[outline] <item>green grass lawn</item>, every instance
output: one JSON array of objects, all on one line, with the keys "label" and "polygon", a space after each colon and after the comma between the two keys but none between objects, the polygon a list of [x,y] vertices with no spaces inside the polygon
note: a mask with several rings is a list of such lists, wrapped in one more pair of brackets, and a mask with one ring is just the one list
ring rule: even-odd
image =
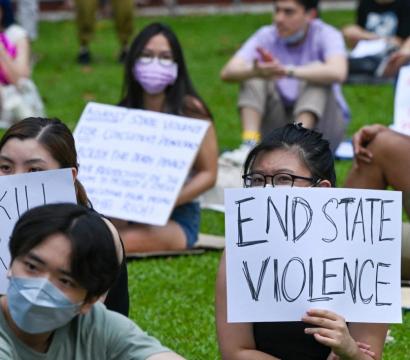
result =
[{"label": "green grass lawn", "polygon": [[[208,252],[204,255],[134,261],[129,264],[129,284],[131,299],[131,317],[143,328],[159,338],[164,343],[189,359],[218,359],[216,342],[213,304],[215,275],[220,256],[220,252]],[[61,118],[73,129],[86,103],[91,100],[111,104],[117,103],[120,98],[123,73],[122,67],[115,62],[118,48],[111,22],[101,21],[98,26],[96,36],[91,48],[95,61],[90,69],[78,67],[74,60],[77,50],[75,27],[73,22],[41,23],[39,40],[33,45],[38,60],[34,73],[34,78],[44,98],[49,116]],[[136,32],[151,21],[158,20],[168,23],[174,28],[182,43],[191,75],[199,92],[209,105],[214,114],[220,149],[236,147],[240,140],[240,128],[236,108],[237,86],[222,83],[218,76],[220,69],[245,39],[259,27],[271,21],[271,14],[258,15],[206,16],[154,19],[150,18],[136,19]],[[353,118],[348,130],[349,136],[362,125],[377,122],[387,124],[391,122],[393,111],[393,89],[389,86],[345,86],[345,95],[351,107]],[[395,342],[387,346],[384,359],[410,359],[410,314],[406,314],[404,325],[392,326]],[[204,210],[200,231],[222,235],[224,231],[224,215]],[[353,21],[353,13],[347,11],[323,12],[323,18],[337,26]],[[343,182],[351,162],[337,162],[337,170],[340,186]]]}]

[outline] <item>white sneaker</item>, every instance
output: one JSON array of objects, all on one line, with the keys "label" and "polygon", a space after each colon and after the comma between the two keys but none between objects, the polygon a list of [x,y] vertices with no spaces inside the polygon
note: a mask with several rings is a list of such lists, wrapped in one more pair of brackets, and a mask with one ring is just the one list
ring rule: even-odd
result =
[{"label": "white sneaker", "polygon": [[220,159],[224,161],[235,165],[242,166],[244,163],[248,154],[252,150],[254,146],[251,145],[246,143],[242,143],[239,148],[236,149],[232,151],[228,151],[223,153],[220,157]]}]

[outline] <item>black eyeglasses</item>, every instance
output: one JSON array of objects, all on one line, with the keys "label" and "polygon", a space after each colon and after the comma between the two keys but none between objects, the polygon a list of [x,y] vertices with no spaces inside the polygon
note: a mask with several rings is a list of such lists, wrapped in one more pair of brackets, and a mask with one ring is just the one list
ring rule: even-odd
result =
[{"label": "black eyeglasses", "polygon": [[244,187],[266,187],[266,184],[268,184],[268,178],[271,179],[270,183],[273,187],[280,186],[293,187],[296,180],[301,180],[309,182],[312,186],[316,186],[320,181],[320,179],[315,180],[314,178],[298,176],[286,173],[277,173],[273,175],[267,175],[260,173],[253,172],[255,173],[244,174],[242,177],[244,182]]}]

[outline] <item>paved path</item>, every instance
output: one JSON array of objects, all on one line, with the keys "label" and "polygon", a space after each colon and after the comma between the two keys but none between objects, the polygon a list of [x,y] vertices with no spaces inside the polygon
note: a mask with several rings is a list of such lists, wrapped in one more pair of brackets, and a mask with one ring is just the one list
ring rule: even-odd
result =
[{"label": "paved path", "polygon": [[[146,7],[140,8],[135,14],[139,16],[153,16],[170,15],[171,13],[174,15],[187,15],[210,14],[225,14],[248,13],[264,13],[272,11],[272,3],[258,3],[256,2],[252,4],[249,3],[236,5],[231,4],[231,5],[180,5],[172,12],[167,6]],[[41,13],[40,19],[48,21],[58,21],[62,20],[73,19],[74,15],[73,11],[46,11]],[[321,9],[325,10],[330,9],[354,9],[356,1],[335,1],[329,0],[327,1],[322,1]]]}]

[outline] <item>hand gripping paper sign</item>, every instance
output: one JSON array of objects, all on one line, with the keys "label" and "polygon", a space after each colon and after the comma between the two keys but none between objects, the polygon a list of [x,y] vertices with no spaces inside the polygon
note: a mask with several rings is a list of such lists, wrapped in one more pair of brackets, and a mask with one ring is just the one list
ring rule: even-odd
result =
[{"label": "hand gripping paper sign", "polygon": [[401,321],[400,274],[401,239],[401,192],[349,189],[298,188],[225,189],[225,208],[228,322],[253,322],[298,321],[309,308],[328,309],[340,314],[349,322],[367,322],[396,323]]},{"label": "hand gripping paper sign", "polygon": [[155,112],[131,109],[94,103],[88,103],[74,132],[80,166],[79,176],[95,209],[107,216],[143,223],[158,225],[166,225],[178,195],[187,177],[198,150],[209,125],[208,121],[199,120]]},{"label": "hand gripping paper sign", "polygon": [[71,168],[46,171],[6,176],[0,176],[0,295],[6,292],[8,283],[7,278],[7,272],[10,261],[10,256],[8,248],[9,239],[15,224],[21,215],[26,211],[34,207],[50,203],[65,202],[76,203],[76,196]]}]

